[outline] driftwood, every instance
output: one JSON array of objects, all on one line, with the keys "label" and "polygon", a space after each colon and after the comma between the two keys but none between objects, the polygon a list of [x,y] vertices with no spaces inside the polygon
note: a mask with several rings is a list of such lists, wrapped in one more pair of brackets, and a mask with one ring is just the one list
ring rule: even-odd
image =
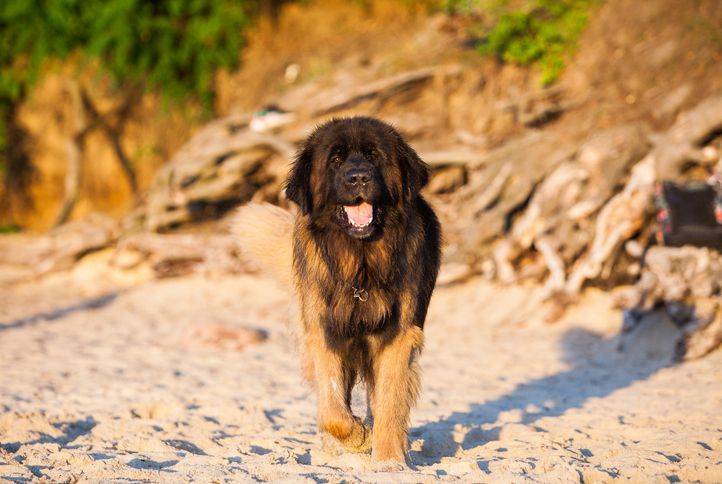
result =
[{"label": "driftwood", "polygon": [[353,107],[361,102],[370,98],[377,97],[387,98],[403,90],[411,88],[415,85],[431,80],[440,69],[436,67],[431,67],[403,73],[369,83],[360,85],[350,89],[344,89],[339,92],[330,94],[312,113],[313,116],[321,116]]},{"label": "driftwood", "polygon": [[594,239],[589,249],[577,263],[571,273],[565,287],[566,293],[577,295],[585,281],[599,276],[605,264],[612,259],[616,251],[642,226],[649,211],[654,185],[657,180],[678,177],[685,163],[692,159],[704,160],[700,144],[722,129],[722,95],[705,100],[696,107],[683,115],[679,119],[665,134],[654,139],[655,146],[647,156],[634,166],[629,180],[622,191],[610,200],[599,214],[594,232]]},{"label": "driftwood", "polygon": [[684,164],[690,161],[695,161],[703,163],[707,161],[703,153],[702,147],[715,136],[722,132],[722,94],[706,99],[690,110],[681,114],[673,126],[662,136],[655,140],[655,168],[658,179],[669,179],[678,176]]},{"label": "driftwood", "polygon": [[[708,145],[722,130],[722,96],[710,98],[680,116],[675,124],[664,134],[651,134],[640,124],[610,128],[585,138],[580,133],[570,137],[568,127],[534,129],[490,151],[484,138],[460,131],[454,138],[460,144],[440,149],[437,140],[419,153],[433,169],[427,191],[445,221],[446,259],[459,275],[480,272],[508,283],[526,278],[545,279],[549,294],[563,292],[574,297],[588,281],[599,281],[626,271],[625,262],[638,256],[627,251],[623,264],[618,264],[623,247],[640,246],[649,230],[652,188],[657,180],[677,177],[689,163],[712,164],[719,156],[719,145]],[[394,96],[420,95],[424,89],[438,89],[440,82],[429,82],[454,76],[461,71],[458,66],[425,68],[366,83],[324,92],[317,84],[312,91],[297,90],[299,119],[275,135],[255,133],[248,128],[249,115],[231,116],[212,122],[199,132],[158,172],[141,210],[125,221],[125,229],[158,232],[189,222],[221,216],[231,208],[248,201],[282,202],[281,185],[298,143],[312,125],[326,116],[371,100],[382,102]],[[159,275],[193,270],[210,257],[200,249],[192,249],[193,239],[154,238],[150,233],[124,237],[118,250],[126,262],[135,258],[151,264]],[[551,89],[516,99],[509,106],[523,125],[541,126],[564,110],[561,92]],[[224,261],[217,266],[233,271],[233,255],[222,241],[211,241],[208,249],[218,242]],[[434,121],[425,118],[417,123],[421,132]]]},{"label": "driftwood", "polygon": [[462,186],[467,183],[468,175],[466,169],[462,166],[449,166],[447,167],[434,170],[434,171],[426,190],[431,193],[448,193],[453,192]]},{"label": "driftwood", "polygon": [[563,143],[558,135],[533,132],[521,138],[514,140],[478,159],[468,163],[468,183],[459,189],[452,197],[454,224],[447,224],[446,233],[451,243],[449,257],[455,262],[478,265],[491,250],[491,243],[509,229],[515,212],[524,206],[536,186],[559,165],[571,158],[576,150],[575,144],[569,141]]},{"label": "driftwood", "polygon": [[[470,272],[482,272],[508,283],[523,278],[546,279],[549,293],[562,291],[574,297],[588,280],[603,279],[627,268],[614,266],[625,243],[642,232],[650,220],[651,192],[661,173],[679,173],[689,160],[710,164],[710,146],[706,152],[701,149],[722,127],[722,96],[711,98],[679,117],[678,122],[662,135],[650,135],[642,125],[617,126],[580,141],[556,130],[532,131],[491,151],[465,143],[448,149],[419,151],[434,170],[426,192],[444,197],[447,212],[445,232],[449,242],[445,260],[468,267]],[[277,135],[258,134],[248,130],[248,116],[232,116],[212,122],[192,138],[157,175],[141,214],[144,229],[156,232],[188,222],[219,216],[236,205],[250,200],[280,202],[281,183],[296,147],[288,140],[288,133],[312,121],[307,119]],[[344,96],[327,94],[318,112],[345,108],[368,97],[392,95],[438,75],[450,75],[454,68],[430,68],[405,73],[342,92]]]},{"label": "driftwood", "polygon": [[278,136],[253,132],[248,129],[246,120],[234,116],[212,122],[190,140],[158,173],[151,188],[142,214],[145,228],[154,231],[165,229],[187,222],[208,217],[209,213],[217,209],[222,212],[234,205],[250,200],[259,189],[275,182],[280,190],[279,165],[285,165],[295,152],[295,147]]},{"label": "driftwood", "polygon": [[[591,279],[605,279],[627,268],[614,266],[624,243],[643,232],[651,220],[653,186],[662,176],[676,178],[690,161],[710,165],[712,148],[701,149],[722,127],[722,96],[708,99],[680,117],[675,124],[663,135],[650,135],[642,125],[616,127],[597,134],[582,143],[564,139],[552,131],[544,134],[533,132],[510,142],[480,158],[463,164],[469,181],[452,195],[453,218],[451,230],[447,230],[452,260],[469,264],[488,274],[487,263],[490,254],[498,280],[509,282],[525,277],[540,278],[546,274],[549,293],[562,291],[572,296],[578,294],[585,282]],[[439,184],[442,189],[453,184]]]},{"label": "driftwood", "polygon": [[671,248],[667,247],[653,247],[648,251],[640,280],[636,285],[618,294],[617,302],[625,311],[623,333],[632,332],[646,314],[661,305],[673,321],[683,328],[683,335],[678,344],[676,357],[680,359],[691,359],[703,356],[722,345],[722,254],[709,249],[692,247]]},{"label": "driftwood", "polygon": [[563,91],[557,87],[553,87],[533,92],[523,95],[517,96],[512,100],[500,103],[499,108],[504,111],[510,112],[518,121],[521,124],[528,127],[539,127],[550,121],[555,119],[571,106],[572,103],[563,101]]},{"label": "driftwood", "polygon": [[[416,94],[420,87],[436,78],[454,76],[460,72],[459,66],[439,66],[420,69],[333,91],[320,91],[310,98],[299,89],[296,109],[301,109],[305,106],[315,106],[303,119],[283,129],[283,135],[260,134],[248,129],[249,116],[231,116],[210,123],[181,148],[174,156],[156,175],[143,208],[126,221],[126,226],[160,231],[189,222],[221,216],[231,207],[250,200],[278,202],[282,182],[289,162],[294,156],[296,149],[295,143],[304,138],[316,118],[350,108],[368,99],[382,101],[401,95]],[[443,179],[436,182],[441,193],[454,190],[465,182],[465,172],[457,169],[447,171]],[[293,110],[292,102],[286,99],[284,106]],[[445,160],[445,167],[452,160]]]},{"label": "driftwood", "polygon": [[[429,186],[431,193],[449,193],[440,211],[445,216],[445,232],[448,243],[446,260],[507,283],[527,278],[539,280],[545,278],[548,295],[557,294],[557,299],[572,302],[587,281],[601,281],[638,274],[640,256],[653,222],[652,196],[655,184],[660,179],[679,179],[691,163],[708,169],[719,159],[719,134],[722,130],[722,95],[707,99],[679,117],[674,125],[663,134],[652,134],[642,125],[619,126],[600,132],[580,142],[554,130],[532,131],[485,154],[469,155],[474,149],[458,150],[451,156],[442,152],[437,158],[431,157],[439,181]],[[444,173],[451,165],[464,169],[464,182],[459,189],[460,174]],[[704,332],[695,332],[697,336],[713,342]]]},{"label": "driftwood", "polygon": [[141,264],[147,264],[152,268],[156,277],[161,278],[174,277],[190,273],[237,273],[245,270],[238,257],[236,243],[230,235],[221,233],[191,234],[170,234],[140,233],[127,236],[120,240],[110,263],[113,267],[124,270],[132,269]]},{"label": "driftwood", "polygon": [[429,165],[433,168],[452,166],[465,166],[473,164],[477,165],[482,163],[487,154],[486,152],[469,146],[462,145],[441,150],[431,151],[419,151],[420,157]]},{"label": "driftwood", "polygon": [[625,186],[624,190],[611,199],[603,208],[597,217],[594,232],[594,238],[588,250],[577,262],[573,269],[565,286],[567,294],[578,294],[586,280],[594,278],[600,275],[606,262],[612,259],[615,252],[620,248],[622,244],[641,228],[651,207],[651,200],[655,177],[653,155],[648,155],[632,169],[630,179]]},{"label": "driftwood", "polygon": [[236,240],[222,228],[205,233],[163,234],[149,232],[135,233],[120,237],[119,224],[110,218],[95,215],[85,219],[69,223],[45,235],[30,235],[20,234],[0,237],[0,284],[8,284],[35,279],[54,272],[73,269],[79,261],[89,254],[104,250],[108,255],[92,261],[108,270],[128,274],[142,268],[141,273],[157,278],[174,277],[192,273],[219,274],[246,272],[255,268],[245,266],[238,257]]},{"label": "driftwood", "polygon": [[78,260],[88,253],[110,246],[116,241],[120,233],[118,223],[109,217],[98,214],[94,214],[88,218],[63,225],[42,236],[20,235],[5,236],[0,239],[0,264],[27,267],[26,276],[40,276],[50,272],[71,268]]},{"label": "driftwood", "polygon": [[591,218],[609,199],[632,163],[645,154],[649,148],[645,129],[640,125],[630,125],[610,129],[594,136],[584,143],[575,156],[559,165],[539,184],[523,214],[517,219],[508,235],[501,241],[494,253],[500,280],[510,283],[517,278],[512,263],[519,255],[533,247],[541,254],[550,273],[546,286],[551,292],[563,289],[566,279],[566,269],[590,242],[592,225]]}]

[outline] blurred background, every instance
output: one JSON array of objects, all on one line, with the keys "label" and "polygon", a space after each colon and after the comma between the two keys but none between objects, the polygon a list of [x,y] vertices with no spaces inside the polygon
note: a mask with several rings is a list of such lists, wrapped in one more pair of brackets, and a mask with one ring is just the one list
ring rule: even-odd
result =
[{"label": "blurred background", "polygon": [[[280,130],[280,136],[292,143],[325,116],[359,113],[376,115],[395,123],[423,151],[462,147],[482,153],[530,131],[555,131],[567,139],[580,139],[602,129],[637,121],[655,132],[667,129],[679,114],[719,90],[722,15],[718,1],[695,0],[645,2],[564,0],[560,2],[483,0],[449,1],[178,1],[40,2],[7,0],[0,11],[2,57],[0,61],[0,226],[3,231],[42,230],[100,211],[120,220],[147,198],[157,174],[208,120],[233,115],[251,115],[269,104],[297,114],[291,126]],[[465,182],[459,172],[433,184],[434,192],[452,192]],[[354,98],[370,83],[413,72],[406,81],[392,82]],[[237,192],[233,204],[245,201],[254,194]],[[270,172],[259,188],[278,182]]]},{"label": "blurred background", "polygon": [[[557,318],[586,285],[609,289],[640,282],[647,249],[653,244],[721,247],[720,154],[722,147],[722,5],[712,0],[636,2],[613,0],[282,1],[172,1],[36,2],[8,0],[0,7],[0,232],[18,235],[1,239],[7,281],[69,268],[89,254],[107,253],[109,268],[145,266],[154,277],[189,274],[210,266],[222,272],[247,271],[228,237],[226,216],[239,204],[264,201],[288,207],[282,188],[290,160],[311,129],[328,118],[358,114],[377,116],[397,126],[433,169],[426,193],[443,220],[445,236],[443,284],[479,276],[502,283],[539,282],[558,309],[548,317]],[[637,295],[621,297],[627,307],[651,307]],[[214,243],[196,244],[188,232],[214,237]]]},{"label": "blurred background", "polygon": [[[106,221],[108,246],[132,234],[191,230],[224,231],[211,223],[224,218],[234,206],[253,200],[287,205],[281,187],[295,149],[315,125],[332,116],[375,115],[397,126],[434,170],[426,193],[442,216],[446,237],[445,259],[451,280],[478,274],[507,283],[525,280],[544,281],[549,292],[577,295],[585,283],[608,287],[634,282],[640,276],[640,256],[653,238],[660,239],[653,185],[664,181],[709,183],[720,158],[720,93],[722,74],[722,11],[719,2],[700,0],[637,2],[584,0],[317,1],[187,1],[33,2],[8,0],[0,11],[2,56],[0,69],[0,230],[4,233],[40,233],[93,215]],[[720,216],[710,206],[704,223],[718,231]],[[712,234],[706,245],[719,245],[719,234]],[[73,257],[91,252],[87,246]]]}]

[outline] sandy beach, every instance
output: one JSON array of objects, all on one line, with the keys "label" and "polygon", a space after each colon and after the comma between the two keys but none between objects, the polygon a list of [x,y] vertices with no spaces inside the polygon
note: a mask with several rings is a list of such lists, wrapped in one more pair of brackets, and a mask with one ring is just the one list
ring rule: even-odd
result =
[{"label": "sandy beach", "polygon": [[[11,482],[222,482],[255,481],[312,482],[707,482],[722,482],[722,351],[691,363],[673,364],[670,355],[679,330],[661,317],[650,317],[635,334],[618,339],[621,316],[606,293],[592,289],[557,323],[544,322],[548,310],[538,286],[501,287],[478,279],[436,289],[427,321],[422,396],[412,415],[410,438],[413,470],[394,473],[372,473],[368,456],[343,453],[316,432],[314,395],[301,379],[286,292],[272,280],[258,275],[188,276],[121,287],[109,275],[80,268],[35,283],[6,286],[0,293],[0,480]],[[356,414],[365,414],[362,392],[356,394]]]}]

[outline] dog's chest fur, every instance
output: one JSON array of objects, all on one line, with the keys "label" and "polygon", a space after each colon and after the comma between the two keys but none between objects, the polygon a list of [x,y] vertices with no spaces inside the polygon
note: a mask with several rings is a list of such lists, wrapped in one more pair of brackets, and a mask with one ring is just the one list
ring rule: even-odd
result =
[{"label": "dog's chest fur", "polygon": [[325,312],[323,319],[327,330],[334,335],[352,337],[371,333],[380,329],[395,318],[398,308],[398,289],[403,286],[401,282],[403,272],[396,259],[396,248],[383,238],[373,241],[359,241],[342,236],[318,236],[313,239],[314,249],[311,253],[320,259],[317,264],[302,260],[310,253],[306,250],[296,250],[297,266],[314,282],[308,285],[322,289],[319,299],[325,303],[325,307],[318,309]]},{"label": "dog's chest fur", "polygon": [[382,241],[371,243],[351,241],[355,244],[336,244],[336,249],[339,245],[344,248],[334,254],[334,258],[329,265],[331,275],[335,280],[335,290],[330,294],[329,315],[330,323],[343,334],[351,335],[367,333],[381,328],[394,316],[396,297],[393,288],[399,288],[397,281],[399,276],[392,259],[392,249]]}]

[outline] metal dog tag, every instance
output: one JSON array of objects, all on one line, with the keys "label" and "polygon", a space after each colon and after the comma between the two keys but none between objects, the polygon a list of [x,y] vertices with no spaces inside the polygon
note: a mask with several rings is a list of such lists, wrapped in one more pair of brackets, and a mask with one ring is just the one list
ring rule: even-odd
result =
[{"label": "metal dog tag", "polygon": [[369,296],[368,292],[364,289],[363,288],[357,289],[356,287],[352,287],[353,292],[353,296],[354,298],[358,298],[361,302],[365,302],[367,301]]}]

